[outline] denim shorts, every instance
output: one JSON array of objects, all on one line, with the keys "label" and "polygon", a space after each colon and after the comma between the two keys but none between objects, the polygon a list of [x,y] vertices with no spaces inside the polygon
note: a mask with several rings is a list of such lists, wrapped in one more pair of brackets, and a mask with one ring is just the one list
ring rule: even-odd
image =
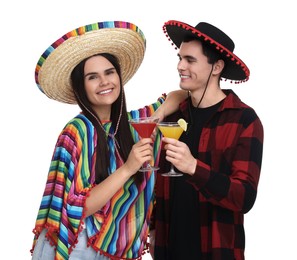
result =
[{"label": "denim shorts", "polygon": [[[84,230],[80,232],[78,238],[78,242],[75,247],[71,253],[69,257],[69,260],[80,260],[84,259],[93,260],[110,260],[109,258],[103,255],[100,255],[100,252],[96,252],[92,247],[87,247],[87,233],[85,229]],[[32,260],[54,260],[55,258],[55,250],[53,246],[51,246],[49,241],[45,238],[46,230],[44,229],[41,233],[39,237],[35,246],[34,251],[32,256]]]}]

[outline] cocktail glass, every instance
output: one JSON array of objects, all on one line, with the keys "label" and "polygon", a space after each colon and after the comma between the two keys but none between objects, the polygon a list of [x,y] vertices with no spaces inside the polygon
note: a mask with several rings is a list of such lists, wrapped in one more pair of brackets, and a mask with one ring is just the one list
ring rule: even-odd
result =
[{"label": "cocktail glass", "polygon": [[[154,117],[139,117],[141,118],[130,119],[129,121],[130,123],[137,132],[140,138],[150,138],[155,128],[158,121],[158,118]],[[160,167],[152,166],[149,162],[145,162],[139,170],[139,171],[144,172],[154,170],[158,170],[159,168]]]},{"label": "cocktail glass", "polygon": [[[183,130],[177,122],[159,122],[161,123],[157,123],[157,126],[161,132],[163,136],[170,138],[172,138],[178,140],[183,132]],[[162,173],[162,176],[176,177],[181,176],[184,174],[175,171],[174,166],[171,162],[171,167],[169,172],[165,173]]]}]

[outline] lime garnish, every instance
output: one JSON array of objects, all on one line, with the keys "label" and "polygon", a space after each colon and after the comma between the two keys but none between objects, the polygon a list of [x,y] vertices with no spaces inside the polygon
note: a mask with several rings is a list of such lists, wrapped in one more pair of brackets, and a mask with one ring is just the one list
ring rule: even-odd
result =
[{"label": "lime garnish", "polygon": [[183,119],[179,119],[177,122],[181,128],[185,131],[187,131],[187,125],[188,123]]}]

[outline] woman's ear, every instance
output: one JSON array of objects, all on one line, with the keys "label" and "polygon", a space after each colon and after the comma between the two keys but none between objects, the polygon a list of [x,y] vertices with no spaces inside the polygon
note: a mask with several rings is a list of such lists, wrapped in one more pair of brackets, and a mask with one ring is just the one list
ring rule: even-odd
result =
[{"label": "woman's ear", "polygon": [[220,75],[225,65],[225,62],[221,59],[219,60],[218,61],[214,63],[213,72],[213,74],[218,75]]}]

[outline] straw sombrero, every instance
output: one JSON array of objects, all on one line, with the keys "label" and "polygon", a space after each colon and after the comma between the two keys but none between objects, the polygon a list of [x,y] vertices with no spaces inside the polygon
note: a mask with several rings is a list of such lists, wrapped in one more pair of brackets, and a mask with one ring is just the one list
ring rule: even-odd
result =
[{"label": "straw sombrero", "polygon": [[69,32],[56,41],[50,46],[46,50],[41,56],[36,66],[35,73],[35,80],[39,88],[44,94],[50,98],[64,103],[75,104],[77,103],[74,96],[71,85],[70,78],[71,73],[75,66],[87,57],[100,53],[108,53],[112,54],[118,58],[121,68],[123,85],[127,83],[135,73],[139,67],[144,57],[146,42],[143,32],[135,25],[131,23],[122,21],[109,21],[105,22],[100,22],[83,26]]},{"label": "straw sombrero", "polygon": [[237,83],[246,82],[249,78],[250,72],[246,64],[233,53],[235,45],[231,38],[222,31],[216,27],[210,24],[203,22],[199,23],[194,27],[185,23],[173,20],[170,20],[163,25],[163,30],[165,34],[174,45],[179,48],[185,36],[190,35],[195,37],[208,43],[210,47],[219,52],[224,59],[226,66],[221,76],[226,79],[233,80]]}]

